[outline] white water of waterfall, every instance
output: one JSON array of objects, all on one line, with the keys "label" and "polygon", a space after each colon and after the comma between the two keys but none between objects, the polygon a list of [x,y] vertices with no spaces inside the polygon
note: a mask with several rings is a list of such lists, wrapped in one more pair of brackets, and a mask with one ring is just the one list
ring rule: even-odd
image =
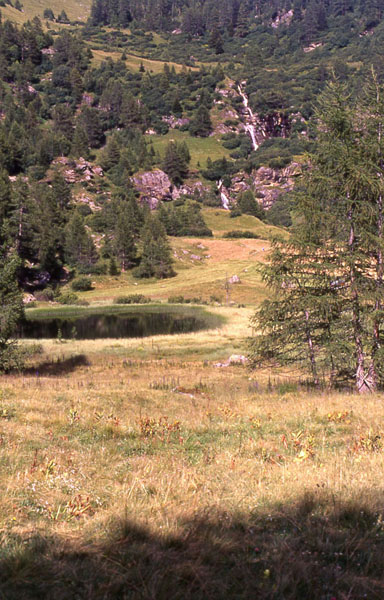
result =
[{"label": "white water of waterfall", "polygon": [[230,211],[229,200],[227,196],[222,189],[223,184],[222,180],[219,180],[218,185],[219,186],[217,186],[220,193],[221,200],[223,208]]},{"label": "white water of waterfall", "polygon": [[254,119],[254,115],[252,110],[249,106],[248,98],[239,84],[238,89],[239,93],[243,101],[243,105],[248,113],[251,123],[245,124],[245,129],[249,134],[251,138],[253,149],[255,152],[259,148],[259,144],[257,143],[255,130],[255,126],[253,125]]}]

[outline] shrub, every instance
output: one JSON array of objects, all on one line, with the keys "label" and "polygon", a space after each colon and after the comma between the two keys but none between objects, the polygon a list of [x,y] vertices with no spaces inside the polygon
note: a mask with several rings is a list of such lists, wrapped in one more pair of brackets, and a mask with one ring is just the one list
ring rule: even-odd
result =
[{"label": "shrub", "polygon": [[71,284],[72,289],[75,291],[88,291],[92,289],[92,282],[89,277],[84,276],[83,277],[79,277],[73,280]]},{"label": "shrub", "polygon": [[114,300],[114,304],[144,304],[152,302],[151,298],[145,296],[141,294],[130,294],[132,295],[124,296],[120,296],[115,298]]},{"label": "shrub", "polygon": [[84,275],[105,275],[107,272],[107,264],[102,262],[99,262],[99,263],[87,265],[79,265],[77,269],[79,274]]},{"label": "shrub", "polygon": [[76,293],[70,292],[64,292],[57,297],[57,302],[64,305],[75,305],[79,303],[79,298]]},{"label": "shrub", "polygon": [[185,303],[185,299],[184,296],[180,295],[176,296],[172,296],[168,298],[168,303],[173,304],[180,304]]},{"label": "shrub", "polygon": [[227,232],[222,236],[225,238],[241,238],[256,239],[260,239],[260,236],[251,231],[245,230],[246,231],[237,230],[234,230]]},{"label": "shrub", "polygon": [[54,291],[50,288],[46,288],[46,289],[34,292],[35,297],[37,301],[53,301],[54,299]]},{"label": "shrub", "polygon": [[33,301],[29,302],[30,303],[24,305],[24,309],[26,310],[28,309],[37,307],[37,303],[36,301]]}]

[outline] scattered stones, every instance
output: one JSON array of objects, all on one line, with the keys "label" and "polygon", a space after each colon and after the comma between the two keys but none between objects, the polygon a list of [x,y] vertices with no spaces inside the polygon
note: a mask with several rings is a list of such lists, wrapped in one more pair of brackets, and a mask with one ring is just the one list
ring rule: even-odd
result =
[{"label": "scattered stones", "polygon": [[178,128],[184,125],[188,125],[190,121],[190,119],[186,118],[178,118],[173,115],[169,115],[171,116],[162,116],[162,121],[168,124],[168,126],[172,129]]},{"label": "scattered stones", "polygon": [[246,356],[242,355],[233,354],[224,362],[220,362],[215,364],[214,366],[220,368],[229,366],[235,364],[239,365],[240,364],[245,364],[248,362],[248,358]]},{"label": "scattered stones", "polygon": [[238,275],[232,275],[228,280],[229,283],[232,284],[237,284],[241,283],[241,281]]},{"label": "scattered stones", "polygon": [[65,168],[62,173],[67,183],[82,183],[91,181],[95,176],[103,177],[104,173],[101,167],[92,165],[92,164],[81,157],[76,161],[72,160],[67,157],[62,156],[55,159],[52,164],[55,165],[61,165]]}]

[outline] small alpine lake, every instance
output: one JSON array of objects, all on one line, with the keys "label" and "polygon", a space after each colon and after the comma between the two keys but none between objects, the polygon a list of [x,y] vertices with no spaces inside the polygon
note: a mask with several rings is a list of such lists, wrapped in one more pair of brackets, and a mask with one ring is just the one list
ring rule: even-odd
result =
[{"label": "small alpine lake", "polygon": [[153,305],[134,305],[130,306],[65,307],[44,309],[27,309],[26,318],[20,327],[19,337],[25,339],[77,339],[81,340],[111,338],[138,338],[156,335],[169,335],[193,332],[220,327],[224,323],[224,318],[208,312],[202,308],[196,307]]}]

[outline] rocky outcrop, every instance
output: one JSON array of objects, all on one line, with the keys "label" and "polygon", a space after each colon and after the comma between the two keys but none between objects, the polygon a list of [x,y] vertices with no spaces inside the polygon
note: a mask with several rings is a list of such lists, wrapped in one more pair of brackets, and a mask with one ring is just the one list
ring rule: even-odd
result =
[{"label": "rocky outcrop", "polygon": [[60,170],[67,183],[81,183],[88,182],[97,177],[103,177],[103,172],[102,167],[96,166],[82,158],[75,160],[70,159],[67,157],[62,156],[55,159],[52,164],[55,166],[61,167]]},{"label": "rocky outcrop", "polygon": [[293,17],[293,10],[291,9],[289,10],[284,12],[284,11],[279,12],[273,19],[271,24],[272,28],[276,29],[282,25],[286,25],[286,26],[290,25],[291,22]]},{"label": "rocky outcrop", "polygon": [[186,118],[178,118],[173,115],[168,115],[170,116],[162,116],[162,121],[164,122],[172,129],[178,128],[184,125],[188,125],[190,121],[190,119]]},{"label": "rocky outcrop", "polygon": [[166,173],[160,169],[144,172],[135,175],[130,179],[140,194],[141,202],[148,204],[151,210],[156,208],[161,200],[172,200],[173,185],[170,179]]},{"label": "rocky outcrop", "polygon": [[159,169],[154,169],[156,170],[143,172],[135,175],[130,179],[140,194],[140,199],[142,203],[147,203],[152,210],[157,208],[161,201],[169,201],[174,200],[183,195],[192,196],[197,192],[201,197],[210,190],[200,181],[196,181],[184,184],[179,187],[174,186],[166,173]]},{"label": "rocky outcrop", "polygon": [[250,174],[243,172],[239,173],[233,177],[230,188],[228,188],[228,193],[232,201],[242,192],[252,189],[255,194],[257,199],[264,209],[269,209],[279,197],[280,195],[293,189],[295,177],[301,173],[301,164],[293,162],[283,169],[273,169],[269,167],[261,167]]}]

